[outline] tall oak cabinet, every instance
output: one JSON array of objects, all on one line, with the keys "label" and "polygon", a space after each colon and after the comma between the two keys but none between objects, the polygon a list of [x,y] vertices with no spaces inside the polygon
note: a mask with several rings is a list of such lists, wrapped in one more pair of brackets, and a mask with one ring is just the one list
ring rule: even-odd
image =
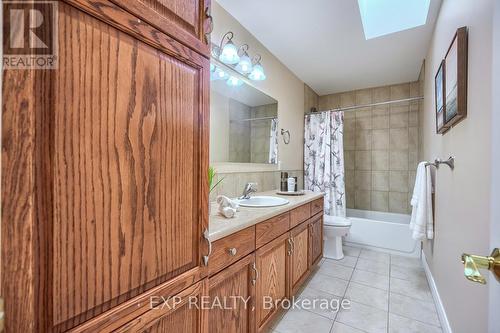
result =
[{"label": "tall oak cabinet", "polygon": [[203,235],[208,226],[208,188],[206,173],[208,167],[209,91],[209,56],[210,2],[201,0],[66,0],[58,3],[57,37],[59,45],[58,69],[52,70],[7,70],[3,72],[2,157],[2,271],[1,292],[5,302],[5,331],[10,332],[187,332],[208,332],[208,319],[206,311],[188,309],[187,304],[151,309],[150,296],[182,296],[183,300],[208,296],[208,270],[202,259],[209,249]]}]

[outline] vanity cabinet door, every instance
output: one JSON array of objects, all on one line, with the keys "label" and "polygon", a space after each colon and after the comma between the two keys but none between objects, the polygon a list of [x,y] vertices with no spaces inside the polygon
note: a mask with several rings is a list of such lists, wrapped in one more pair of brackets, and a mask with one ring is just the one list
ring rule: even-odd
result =
[{"label": "vanity cabinet door", "polygon": [[290,231],[290,238],[291,244],[289,272],[289,297],[295,295],[297,291],[308,276],[310,270],[309,253],[310,249],[309,242],[309,223],[304,223]]},{"label": "vanity cabinet door", "polygon": [[209,311],[209,333],[253,333],[255,326],[255,286],[257,278],[255,256],[254,254],[250,254],[209,279],[209,289],[210,303],[213,305]]},{"label": "vanity cabinet door", "polygon": [[323,217],[322,212],[312,218],[309,223],[309,237],[310,267],[318,263],[321,259],[323,255]]},{"label": "vanity cabinet door", "polygon": [[256,331],[261,332],[266,330],[271,322],[280,311],[280,307],[281,301],[287,297],[287,281],[288,277],[287,270],[288,266],[287,259],[289,233],[286,233],[256,251],[256,260],[258,276],[256,283]]}]

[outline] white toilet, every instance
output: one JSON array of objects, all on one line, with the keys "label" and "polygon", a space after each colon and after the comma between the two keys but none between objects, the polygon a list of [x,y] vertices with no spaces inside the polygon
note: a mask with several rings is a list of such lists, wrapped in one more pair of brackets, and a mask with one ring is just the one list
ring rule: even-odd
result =
[{"label": "white toilet", "polygon": [[342,237],[348,234],[351,226],[351,222],[349,218],[334,216],[324,215],[323,223],[324,225],[324,247],[323,256],[327,258],[339,260],[345,257],[344,256],[342,246]]}]

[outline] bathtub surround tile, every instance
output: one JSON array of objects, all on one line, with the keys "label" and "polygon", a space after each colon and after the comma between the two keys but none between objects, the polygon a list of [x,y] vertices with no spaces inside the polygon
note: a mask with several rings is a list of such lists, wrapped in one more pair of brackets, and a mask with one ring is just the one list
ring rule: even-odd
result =
[{"label": "bathtub surround tile", "polygon": [[418,131],[418,127],[409,127],[408,131],[408,146],[410,150],[418,150],[418,144],[419,140]]},{"label": "bathtub surround tile", "polygon": [[355,282],[376,288],[384,290],[389,290],[389,280],[390,280],[389,276],[375,273],[369,271],[361,270],[356,268],[353,273],[352,278],[351,276],[351,281]]},{"label": "bathtub surround tile", "polygon": [[372,89],[361,89],[363,90],[359,90],[355,91],[355,97],[356,105],[364,105],[371,104],[372,102]]},{"label": "bathtub surround tile", "polygon": [[410,97],[420,97],[420,83],[417,81],[410,83]]},{"label": "bathtub surround tile", "polygon": [[389,170],[389,151],[379,150],[374,150],[370,153],[372,153],[372,170],[377,171],[384,171]]},{"label": "bathtub surround tile", "polygon": [[317,273],[330,276],[349,281],[353,272],[354,268],[353,267],[343,266],[333,261],[330,260],[322,262]]},{"label": "bathtub surround tile", "polygon": [[344,133],[344,138],[343,136],[344,142],[344,150],[356,150],[356,132],[354,131],[349,131]]},{"label": "bathtub surround tile", "polygon": [[369,190],[356,190],[355,195],[355,208],[358,209],[370,210],[371,208],[371,191]]},{"label": "bathtub surround tile", "polygon": [[338,264],[349,267],[355,267],[358,259],[357,257],[354,257],[346,255],[345,254],[344,258],[339,260],[331,259],[326,258],[325,261],[331,261]]},{"label": "bathtub surround tile", "polygon": [[[333,295],[320,290],[315,289],[310,287],[306,287],[301,293],[298,297],[298,299],[303,300],[308,299],[312,304],[316,299],[316,303],[322,300],[327,300],[332,305],[339,304],[343,297]],[[318,306],[305,309],[306,310],[322,316],[331,320],[334,320],[337,314],[338,310],[335,306],[326,308],[324,306],[323,308]]]},{"label": "bathtub surround tile", "polygon": [[394,128],[396,129],[391,128],[390,131],[390,149],[393,150],[397,150],[408,149],[408,144],[409,140],[408,135],[408,129],[406,128]]},{"label": "bathtub surround tile", "polygon": [[408,188],[408,171],[390,171],[389,176],[389,189],[390,191],[407,193],[409,189]]},{"label": "bathtub surround tile", "polygon": [[329,332],[332,333],[365,333],[364,331],[357,329],[347,325],[343,324],[339,322],[335,321],[331,331]]},{"label": "bathtub surround tile", "polygon": [[389,209],[388,192],[378,191],[372,191],[371,194],[371,210],[384,212],[388,212]]},{"label": "bathtub surround tile", "polygon": [[390,262],[390,255],[386,253],[364,249],[363,249],[360,254],[359,258],[388,263]]},{"label": "bathtub surround tile", "polygon": [[317,290],[323,291],[327,293],[342,297],[347,289],[348,281],[337,278],[327,275],[322,274],[318,272],[314,276],[310,281],[308,285],[310,287]]},{"label": "bathtub surround tile", "polygon": [[356,152],[354,151],[344,151],[344,162],[345,170],[354,170],[355,168],[355,158]]},{"label": "bathtub surround tile", "polygon": [[408,202],[408,192],[389,192],[389,208],[390,212],[400,213],[405,214],[409,213]]},{"label": "bathtub surround tile", "polygon": [[356,170],[355,173],[355,184],[356,190],[363,190],[370,191],[372,187],[372,178],[371,180],[372,173],[369,171]]},{"label": "bathtub surround tile", "polygon": [[438,327],[407,318],[391,313],[389,315],[389,333],[442,333],[442,328]]},{"label": "bathtub surround tile", "polygon": [[409,151],[407,150],[398,150],[396,151],[391,151],[390,154],[390,161],[389,170],[407,171],[409,166]]},{"label": "bathtub surround tile", "polygon": [[369,306],[355,302],[351,302],[351,308],[348,310],[342,308],[337,317],[336,321],[369,333],[387,333],[388,319],[387,311],[382,310]]},{"label": "bathtub surround tile", "polygon": [[351,301],[377,308],[381,310],[388,311],[389,293],[387,290],[379,289],[368,286],[351,281],[346,291],[345,298],[350,299]]},{"label": "bathtub surround tile", "polygon": [[390,146],[389,143],[389,129],[377,129],[372,131],[372,149],[375,150],[388,150]]},{"label": "bathtub surround tile", "polygon": [[384,262],[376,261],[360,258],[359,257],[356,267],[356,269],[363,270],[382,275],[389,276],[390,269],[390,265],[389,262]]},{"label": "bathtub surround tile", "polygon": [[372,93],[373,103],[385,102],[390,100],[391,98],[391,90],[389,86],[382,86],[384,87],[379,87],[372,89]]},{"label": "bathtub surround tile", "polygon": [[[354,132],[356,129],[356,119],[354,118],[347,118],[344,116],[344,134],[347,132]],[[345,115],[349,113],[345,111],[344,115]],[[351,114],[350,112],[349,114]]]},{"label": "bathtub surround tile", "polygon": [[418,127],[418,111],[412,111],[410,110],[409,114],[408,123],[409,127],[414,126]]},{"label": "bathtub surround tile", "polygon": [[374,114],[372,121],[372,128],[375,129],[389,129],[389,117],[388,115],[384,115],[376,116]]},{"label": "bathtub surround tile", "polygon": [[372,130],[358,130],[357,128],[356,133],[356,144],[355,146],[356,150],[371,150],[372,138]]},{"label": "bathtub surround tile", "polygon": [[401,112],[401,109],[396,109],[393,113],[393,110],[391,110],[390,119],[390,128],[407,128],[409,123],[409,118],[408,107],[406,108],[407,112]]},{"label": "bathtub surround tile", "polygon": [[355,106],[355,92],[346,92],[340,94],[340,105],[343,109],[343,107],[348,107]]},{"label": "bathtub surround tile", "polygon": [[416,172],[414,171],[409,171],[408,176],[408,182],[409,194],[411,195],[413,193],[416,177]]},{"label": "bathtub surround tile", "polygon": [[405,99],[410,97],[410,84],[408,83],[404,83],[402,84],[394,85],[390,86],[390,96],[391,100]]},{"label": "bathtub surround tile", "polygon": [[350,209],[354,209],[355,207],[355,190],[350,191],[352,192],[347,192],[349,191],[346,186],[346,207]]},{"label": "bathtub surround tile", "polygon": [[328,333],[333,325],[333,320],[324,317],[314,313],[301,309],[292,309],[288,311],[279,323],[274,329],[276,331],[282,333],[302,333],[307,332]]},{"label": "bathtub surround tile", "polygon": [[395,278],[391,278],[390,281],[391,292],[410,297],[420,300],[425,301],[432,302],[432,295],[428,283],[426,279],[414,280],[404,280]]},{"label": "bathtub surround tile", "polygon": [[358,170],[371,170],[372,168],[372,156],[371,151],[367,150],[368,151],[356,151],[355,154],[355,169]]},{"label": "bathtub surround tile", "polygon": [[439,327],[440,325],[439,319],[436,310],[435,306],[433,302],[428,302],[419,300],[409,297],[390,292],[389,310],[391,313],[432,325]]}]

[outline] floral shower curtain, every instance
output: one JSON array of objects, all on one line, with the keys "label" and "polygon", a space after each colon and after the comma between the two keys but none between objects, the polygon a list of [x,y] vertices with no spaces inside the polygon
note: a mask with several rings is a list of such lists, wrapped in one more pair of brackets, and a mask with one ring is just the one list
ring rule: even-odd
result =
[{"label": "floral shower curtain", "polygon": [[272,164],[277,164],[278,146],[278,124],[277,119],[272,119],[271,122],[270,136],[269,157],[269,163]]},{"label": "floral shower curtain", "polygon": [[304,185],[307,190],[325,193],[325,201],[324,210],[327,215],[346,217],[345,193],[344,166],[343,141],[343,131],[344,113],[332,111],[306,115],[305,119],[304,172]]}]

